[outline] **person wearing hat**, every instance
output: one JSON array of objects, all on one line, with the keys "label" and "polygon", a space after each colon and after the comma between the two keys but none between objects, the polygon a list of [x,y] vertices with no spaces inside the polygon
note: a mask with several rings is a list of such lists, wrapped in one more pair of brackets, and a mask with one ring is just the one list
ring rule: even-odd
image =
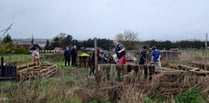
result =
[{"label": "person wearing hat", "polygon": [[152,54],[151,63],[153,63],[155,65],[159,67],[161,67],[161,62],[160,61],[161,57],[161,53],[160,50],[158,50],[156,46],[152,46],[152,51],[151,56]]}]

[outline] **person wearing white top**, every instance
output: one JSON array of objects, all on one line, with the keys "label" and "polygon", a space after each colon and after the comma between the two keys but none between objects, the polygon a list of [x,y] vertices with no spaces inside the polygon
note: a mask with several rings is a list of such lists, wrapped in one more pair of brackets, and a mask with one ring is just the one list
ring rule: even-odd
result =
[{"label": "person wearing white top", "polygon": [[39,52],[39,48],[37,46],[34,51],[32,53],[33,60],[36,64],[36,66],[40,65],[41,64],[40,61],[40,57],[41,59]]}]

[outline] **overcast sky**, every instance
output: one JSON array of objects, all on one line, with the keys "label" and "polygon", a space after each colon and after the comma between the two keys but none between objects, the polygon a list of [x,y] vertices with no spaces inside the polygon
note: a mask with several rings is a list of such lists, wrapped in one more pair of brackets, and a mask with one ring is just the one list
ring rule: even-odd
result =
[{"label": "overcast sky", "polygon": [[57,34],[61,32],[66,33],[72,35],[74,39],[83,40],[96,37],[101,38],[114,39],[116,34],[124,32],[126,30],[128,30],[139,33],[139,40],[173,40],[171,41],[179,40],[189,40],[193,39],[204,40],[206,32],[209,32],[209,0],[0,0],[0,30],[8,27],[10,23],[14,23],[14,24],[9,32],[12,38],[32,38],[32,34],[34,38],[46,38],[50,39],[57,35]]}]

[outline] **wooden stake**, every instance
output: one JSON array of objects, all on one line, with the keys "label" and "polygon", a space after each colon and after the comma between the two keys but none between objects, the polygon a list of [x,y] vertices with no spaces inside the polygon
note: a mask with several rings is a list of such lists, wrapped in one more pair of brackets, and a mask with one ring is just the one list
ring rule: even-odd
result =
[{"label": "wooden stake", "polygon": [[94,44],[95,52],[95,65],[96,73],[98,73],[98,58],[97,54],[98,56],[97,49],[97,38],[95,36],[94,40]]},{"label": "wooden stake", "polygon": [[205,65],[204,66],[204,70],[207,70],[206,65],[206,58],[207,50],[208,46],[207,48],[207,43],[208,39],[206,38],[208,38],[208,34],[206,33],[205,48],[205,50],[204,57],[205,55],[204,59]]},{"label": "wooden stake", "polygon": [[205,44],[205,50],[207,50],[208,46],[207,48],[207,44],[208,38],[207,40],[208,36],[208,33],[206,33],[206,37]]}]

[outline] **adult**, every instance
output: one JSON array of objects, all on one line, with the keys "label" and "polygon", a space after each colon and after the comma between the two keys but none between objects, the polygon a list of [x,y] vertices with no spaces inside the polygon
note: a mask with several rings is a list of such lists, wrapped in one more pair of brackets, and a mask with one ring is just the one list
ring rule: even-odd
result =
[{"label": "adult", "polygon": [[[91,51],[90,54],[90,61],[89,59],[90,70],[89,75],[91,75],[89,76],[94,75],[95,67],[95,51]],[[100,50],[98,48],[97,51],[97,57],[98,63],[100,59],[101,59],[99,55]]]},{"label": "adult", "polygon": [[67,46],[65,50],[64,51],[65,65],[66,67],[67,65],[70,66],[70,60],[71,52],[72,50]]},{"label": "adult", "polygon": [[115,48],[115,52],[119,61],[118,60],[118,64],[126,64],[126,59],[127,59],[125,50],[125,46],[117,41],[114,41]]},{"label": "adult", "polygon": [[160,61],[161,57],[161,53],[160,50],[158,50],[156,46],[152,46],[152,54],[151,63],[155,63],[153,64],[159,67],[161,67],[161,62]]},{"label": "adult", "polygon": [[40,65],[41,64],[40,61],[41,55],[40,57],[39,51],[39,47],[35,47],[35,49],[32,53],[33,60],[36,64],[36,66]]},{"label": "adult", "polygon": [[144,65],[144,79],[146,80],[148,75],[148,71],[147,62],[148,58],[147,47],[145,46],[143,46],[138,53],[137,52],[139,59],[138,57],[139,61],[139,65]]},{"label": "adult", "polygon": [[138,54],[139,58],[139,64],[146,64],[148,55],[147,52],[147,47],[145,46],[143,46],[140,50]]},{"label": "adult", "polygon": [[108,61],[108,54],[104,52],[105,51],[101,48],[99,48],[99,53],[98,51],[99,57],[99,61],[98,59],[99,64],[106,64]]},{"label": "adult", "polygon": [[77,46],[75,44],[72,49],[72,66],[77,66],[76,62],[77,56]]}]

